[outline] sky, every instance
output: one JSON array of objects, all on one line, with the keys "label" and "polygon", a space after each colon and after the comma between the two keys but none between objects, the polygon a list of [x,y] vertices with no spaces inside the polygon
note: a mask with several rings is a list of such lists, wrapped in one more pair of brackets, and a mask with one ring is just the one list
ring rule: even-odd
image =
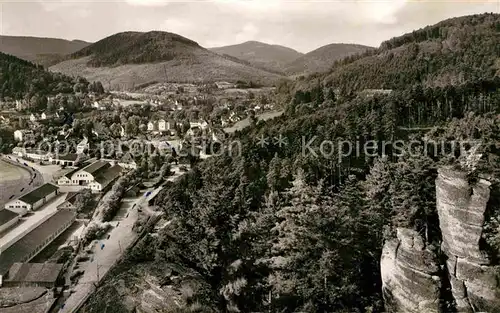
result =
[{"label": "sky", "polygon": [[77,39],[94,42],[118,32],[127,31],[145,31],[158,30],[172,32],[196,41],[206,48],[242,43],[251,40],[283,45],[305,53],[330,43],[355,43],[378,47],[382,41],[448,18],[465,15],[488,12],[500,13],[500,0],[453,0],[430,1],[380,0],[363,1],[347,0],[203,0],[174,1],[166,0],[30,0],[0,0],[0,34],[5,35],[47,37],[70,39]]}]

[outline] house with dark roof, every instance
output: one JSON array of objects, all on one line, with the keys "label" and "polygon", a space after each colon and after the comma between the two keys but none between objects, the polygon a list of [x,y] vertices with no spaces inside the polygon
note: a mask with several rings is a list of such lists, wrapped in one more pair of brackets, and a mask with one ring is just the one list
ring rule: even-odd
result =
[{"label": "house with dark roof", "polygon": [[7,209],[4,209],[0,210],[0,234],[14,225],[19,221],[20,217],[20,215],[14,212]]},{"label": "house with dark roof", "polygon": [[128,152],[123,155],[118,162],[118,165],[126,169],[135,169],[137,168],[137,164],[134,158],[130,152]]},{"label": "house with dark roof", "polygon": [[63,186],[72,185],[72,178],[73,174],[79,171],[81,169],[77,168],[75,169],[73,169],[68,172],[60,177],[59,178],[57,181],[57,183],[59,186]]},{"label": "house with dark roof", "polygon": [[111,167],[111,165],[108,161],[99,160],[95,162],[88,165],[72,174],[71,179],[71,185],[77,185],[86,186],[95,180],[95,177],[101,172]]},{"label": "house with dark roof", "polygon": [[93,192],[101,192],[105,190],[120,176],[123,169],[120,165],[116,165],[102,171],[97,174],[94,181],[90,183],[90,187]]},{"label": "house with dark roof", "polygon": [[75,204],[77,199],[77,194],[78,196],[79,192],[68,192],[67,194],[64,202],[58,206],[58,209],[76,209],[76,208]]},{"label": "house with dark roof", "polygon": [[55,263],[14,263],[10,268],[7,274],[3,279],[3,283],[2,287],[39,287],[52,288],[64,285],[63,269],[64,265]]},{"label": "house with dark roof", "polygon": [[87,156],[84,154],[68,153],[70,154],[61,154],[51,155],[49,159],[50,163],[59,165],[64,166],[76,166],[87,159]]},{"label": "house with dark roof", "polygon": [[57,195],[60,188],[50,183],[47,183],[27,193],[16,199],[5,204],[5,208],[14,212],[22,216],[26,214],[27,212],[36,210],[42,206]]}]

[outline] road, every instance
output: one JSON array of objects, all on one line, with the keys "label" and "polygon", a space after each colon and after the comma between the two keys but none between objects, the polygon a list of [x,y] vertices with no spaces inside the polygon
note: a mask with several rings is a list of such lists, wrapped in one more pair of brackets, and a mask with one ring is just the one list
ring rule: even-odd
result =
[{"label": "road", "polygon": [[[155,189],[151,188],[133,201],[122,201],[127,215],[115,218],[110,224],[115,227],[109,233],[109,239],[101,240],[94,242],[93,253],[93,261],[81,264],[80,269],[85,271],[83,275],[73,289],[74,291],[64,303],[64,306],[57,313],[73,313],[79,308],[96,289],[96,285],[116,263],[123,255],[126,250],[134,241],[137,235],[132,229],[134,224],[138,218],[138,209],[140,208],[145,212],[151,215],[160,215],[161,213],[156,212],[149,207],[148,201],[161,190],[161,186]],[[148,192],[152,193],[146,197],[145,196]],[[104,244],[104,248],[100,249],[102,244]]]},{"label": "road", "polygon": [[[63,307],[57,312],[65,313],[75,312],[79,307],[96,289],[96,283],[100,281],[103,277],[122,256],[124,252],[136,238],[137,234],[131,230],[138,217],[137,207],[128,209],[128,214],[122,219],[111,222],[115,227],[109,233],[110,237],[107,239],[96,241],[92,250],[93,252],[91,261],[82,264],[81,268],[85,270],[84,274],[80,278],[77,284],[73,289],[74,291],[65,302]],[[104,248],[101,249],[102,244],[104,244]]]}]

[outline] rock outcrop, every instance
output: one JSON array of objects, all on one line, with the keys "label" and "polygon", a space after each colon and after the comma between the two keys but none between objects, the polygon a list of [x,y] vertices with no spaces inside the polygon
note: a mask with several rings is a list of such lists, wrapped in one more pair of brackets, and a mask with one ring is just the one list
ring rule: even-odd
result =
[{"label": "rock outcrop", "polygon": [[480,178],[473,183],[468,182],[467,173],[449,168],[441,168],[436,183],[436,202],[442,239],[440,256],[431,252],[417,232],[407,229],[397,229],[397,238],[386,242],[383,249],[381,264],[383,291],[387,312],[444,312],[450,309],[443,304],[451,304],[456,312],[500,312],[500,267],[487,251],[484,239],[486,219],[488,215],[491,183],[488,179]]},{"label": "rock outcrop", "polygon": [[487,206],[490,199],[490,188],[491,184],[488,180],[481,178],[471,185],[468,181],[465,173],[447,168],[439,169],[438,179],[436,181],[436,190],[437,208],[442,236],[442,250],[447,258],[446,265],[449,276],[452,294],[456,304],[456,309],[460,312],[477,312],[482,311],[491,312],[500,311],[500,267],[493,265],[489,255],[483,249],[483,235]]},{"label": "rock outcrop", "polygon": [[381,272],[383,284],[383,292],[386,303],[386,308],[388,312],[439,312],[441,283],[440,274],[440,269],[436,258],[436,254],[426,246],[421,236],[415,231],[408,229],[399,228],[397,231],[397,239],[390,240],[385,244],[382,255],[381,264]]}]

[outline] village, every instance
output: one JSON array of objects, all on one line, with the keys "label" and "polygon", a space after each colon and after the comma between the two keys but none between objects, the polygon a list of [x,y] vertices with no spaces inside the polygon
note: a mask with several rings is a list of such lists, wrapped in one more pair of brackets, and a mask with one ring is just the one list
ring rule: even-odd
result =
[{"label": "village", "polygon": [[163,188],[189,170],[191,166],[214,153],[214,147],[220,147],[231,133],[239,128],[236,124],[247,125],[260,114],[272,113],[273,107],[265,100],[270,90],[242,90],[229,83],[220,83],[211,86],[215,91],[193,85],[148,87],[148,93],[133,94],[115,93],[99,96],[88,94],[68,102],[64,96],[49,98],[47,108],[53,109],[40,112],[33,108],[29,100],[18,100],[1,104],[0,121],[1,127],[12,129],[12,143],[2,143],[2,164],[22,169],[28,173],[30,178],[23,187],[8,193],[4,191],[0,200],[0,293],[15,292],[30,301],[13,301],[7,304],[0,303],[6,312],[75,312],[96,287],[102,278],[140,234],[145,224],[158,221],[163,214],[154,207],[154,198]]}]

